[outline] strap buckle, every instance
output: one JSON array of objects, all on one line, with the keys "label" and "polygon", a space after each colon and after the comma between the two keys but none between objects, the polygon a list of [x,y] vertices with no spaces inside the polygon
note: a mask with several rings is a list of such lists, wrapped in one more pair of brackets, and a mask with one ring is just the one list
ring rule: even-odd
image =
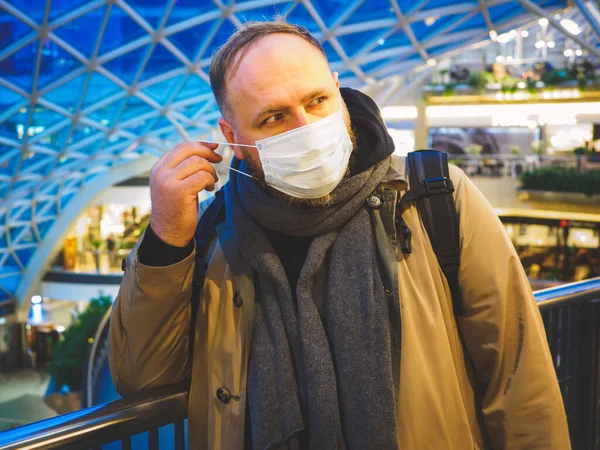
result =
[{"label": "strap buckle", "polygon": [[455,190],[453,185],[452,180],[446,177],[439,177],[437,178],[432,178],[426,179],[423,183],[425,190],[424,196],[431,196],[441,194],[451,193]]}]

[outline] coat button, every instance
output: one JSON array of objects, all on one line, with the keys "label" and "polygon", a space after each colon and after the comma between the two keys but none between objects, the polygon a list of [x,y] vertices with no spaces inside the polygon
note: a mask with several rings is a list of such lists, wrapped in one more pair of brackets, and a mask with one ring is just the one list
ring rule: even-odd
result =
[{"label": "coat button", "polygon": [[368,206],[373,209],[380,209],[383,204],[383,202],[382,197],[376,194],[373,194],[368,197],[367,202]]},{"label": "coat button", "polygon": [[233,302],[236,307],[240,307],[243,305],[243,301],[242,297],[239,293],[239,292],[234,293]]},{"label": "coat button", "polygon": [[226,404],[230,403],[231,399],[231,396],[227,388],[222,387],[217,390],[216,394],[217,398],[221,403]]},{"label": "coat button", "polygon": [[123,272],[125,272],[127,267],[127,259],[125,258],[122,259],[121,268]]}]

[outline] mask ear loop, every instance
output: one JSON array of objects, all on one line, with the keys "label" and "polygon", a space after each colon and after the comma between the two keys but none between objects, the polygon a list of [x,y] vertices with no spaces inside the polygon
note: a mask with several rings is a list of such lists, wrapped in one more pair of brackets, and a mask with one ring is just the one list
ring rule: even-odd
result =
[{"label": "mask ear loop", "polygon": [[[229,166],[229,169],[233,171],[241,174],[254,180],[259,181],[258,179],[251,175]],[[221,142],[205,140],[199,141],[202,142],[221,145],[233,145],[231,144],[226,142]],[[232,144],[234,145],[242,147],[255,148],[256,148],[256,146],[243,144]]]}]

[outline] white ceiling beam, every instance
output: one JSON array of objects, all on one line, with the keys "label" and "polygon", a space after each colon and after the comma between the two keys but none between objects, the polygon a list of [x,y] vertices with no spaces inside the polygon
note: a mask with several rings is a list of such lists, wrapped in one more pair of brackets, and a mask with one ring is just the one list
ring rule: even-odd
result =
[{"label": "white ceiling beam", "polygon": [[594,46],[585,40],[567,30],[561,25],[559,21],[555,19],[553,15],[548,13],[548,12],[529,0],[517,0],[523,7],[538,16],[538,17],[547,19],[550,25],[561,33],[574,41],[597,58],[600,59],[600,51]]}]

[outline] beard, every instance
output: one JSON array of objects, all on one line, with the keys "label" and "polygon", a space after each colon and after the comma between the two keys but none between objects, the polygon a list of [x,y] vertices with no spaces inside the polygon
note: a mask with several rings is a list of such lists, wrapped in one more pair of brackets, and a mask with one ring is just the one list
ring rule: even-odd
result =
[{"label": "beard", "polygon": [[[327,208],[333,204],[335,197],[335,191],[318,198],[300,198],[288,195],[270,186],[266,183],[262,165],[258,156],[252,153],[246,148],[241,148],[242,153],[250,171],[262,188],[266,190],[273,197],[289,205],[298,207],[311,208]],[[351,125],[347,123],[346,127],[351,141],[352,147],[349,159],[348,167],[340,184],[347,180],[351,175],[351,169],[354,165],[356,144],[356,135]]]}]

